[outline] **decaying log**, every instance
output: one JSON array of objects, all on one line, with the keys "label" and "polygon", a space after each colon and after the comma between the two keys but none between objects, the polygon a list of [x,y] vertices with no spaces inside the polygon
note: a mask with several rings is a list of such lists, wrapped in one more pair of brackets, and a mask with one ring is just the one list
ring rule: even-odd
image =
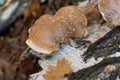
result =
[{"label": "decaying log", "polygon": [[[102,62],[100,61],[104,59],[104,58],[97,60],[97,61],[92,58],[90,59],[85,63],[83,60],[82,56],[85,50],[86,52],[86,48],[88,48],[88,46],[85,47],[84,43],[83,46],[80,44],[82,46],[80,46],[77,48],[74,47],[76,46],[65,45],[61,46],[61,50],[57,52],[50,56],[49,57],[41,54],[42,55],[38,57],[42,60],[39,60],[38,64],[39,62],[39,64],[43,69],[42,71],[34,75],[31,75],[33,79],[35,77],[35,79],[32,80],[36,80],[36,78],[35,76],[39,76],[37,78],[37,79],[41,80],[45,80],[43,78],[44,73],[42,72],[46,72],[49,65],[54,65],[54,63],[56,63],[58,59],[62,58],[66,58],[65,59],[70,61],[71,65],[70,67],[72,72],[76,72],[76,71],[84,69],[99,63],[100,62]],[[96,29],[95,28],[94,33],[88,36],[87,40],[93,43],[98,39],[104,35],[111,30],[106,26],[108,25],[94,25]],[[27,48],[23,53],[21,56],[21,60],[28,56],[29,54],[33,54],[33,56],[36,52],[32,50],[29,48]],[[40,54],[39,52],[38,54]]]},{"label": "decaying log", "polygon": [[[114,57],[110,58],[110,57],[106,57],[106,56],[110,55],[116,52],[118,52],[118,55],[120,55],[120,26],[117,26],[117,27],[109,32],[104,36],[95,42],[96,43],[91,44],[87,50],[84,55],[85,56],[85,60],[88,60],[88,58],[95,57],[96,59],[100,57],[105,57],[102,61],[101,63],[100,61],[100,63],[88,68],[81,70],[77,71],[79,72],[71,73],[73,74],[69,75],[69,79],[67,80],[120,80],[120,57]],[[114,71],[110,73],[109,72],[109,77],[108,75],[104,75],[105,73],[104,74],[103,70],[105,67],[106,66],[110,64],[113,64],[117,66],[117,69]]]},{"label": "decaying log", "polygon": [[120,47],[119,49],[120,45],[120,26],[117,26],[116,28],[109,32],[104,36],[91,45],[89,47],[85,53],[84,52],[85,59],[87,59],[91,57],[95,57],[96,59],[100,57],[105,57],[118,51],[119,50],[120,52]]},{"label": "decaying log", "polygon": [[[70,74],[68,80],[120,80],[120,57],[116,58],[114,58],[104,59],[103,61],[96,65],[85,69],[79,71],[75,73]],[[108,65],[111,64],[112,64],[116,66],[118,68],[116,70],[111,72],[112,73],[108,73],[108,75],[104,75],[103,69]],[[108,76],[109,75],[111,76]]]}]

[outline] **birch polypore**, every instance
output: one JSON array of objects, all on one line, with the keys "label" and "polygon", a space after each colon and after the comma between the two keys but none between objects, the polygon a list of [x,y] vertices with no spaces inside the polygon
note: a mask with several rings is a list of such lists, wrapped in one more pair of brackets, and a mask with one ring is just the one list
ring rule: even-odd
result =
[{"label": "birch polypore", "polygon": [[98,9],[94,3],[90,3],[85,6],[81,8],[81,9],[86,16],[88,21],[88,24],[98,23],[100,19],[100,14]]},{"label": "birch polypore", "polygon": [[45,54],[49,54],[55,51],[58,51],[60,48],[60,43],[64,43],[69,44],[70,42],[70,38],[77,38],[79,39],[85,36],[86,36],[87,30],[86,32],[87,21],[86,17],[82,11],[75,6],[66,6],[68,7],[64,7],[57,11],[55,15],[48,15],[46,14],[40,17],[30,29],[29,32],[29,37],[26,42],[29,46],[30,47],[34,50],[38,52],[45,53]]},{"label": "birch polypore", "polygon": [[120,25],[120,0],[98,0],[98,6],[99,10],[102,15],[104,19],[105,20],[112,26]]}]

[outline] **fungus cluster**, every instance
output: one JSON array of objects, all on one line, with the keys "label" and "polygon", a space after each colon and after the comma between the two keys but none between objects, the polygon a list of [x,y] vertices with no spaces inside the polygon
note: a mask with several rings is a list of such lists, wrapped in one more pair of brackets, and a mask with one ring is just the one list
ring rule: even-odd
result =
[{"label": "fungus cluster", "polygon": [[105,20],[111,25],[120,25],[120,12],[119,7],[120,1],[118,0],[98,0],[98,9],[97,9],[95,4],[91,3],[84,7],[80,8],[79,8],[76,6],[67,6],[62,8],[57,11],[55,15],[52,15],[46,14],[40,17],[35,23],[29,30],[29,37],[26,42],[29,46],[30,47],[34,50],[38,52],[45,53],[45,54],[49,54],[60,49],[60,44],[63,43],[70,44],[70,38],[77,38],[79,39],[84,37],[85,35],[86,37],[87,32],[86,28],[87,24],[90,24],[97,20],[98,23],[100,16],[100,12]]},{"label": "fungus cluster", "polygon": [[86,36],[87,30],[86,32],[87,21],[86,16],[84,14],[78,7],[74,6],[66,6],[68,7],[64,7],[57,11],[55,15],[50,15],[46,14],[40,17],[35,23],[29,30],[29,37],[26,42],[29,46],[30,47],[34,50],[38,52],[45,53],[45,54],[49,54],[55,51],[58,51],[60,48],[60,44],[63,43],[69,44],[70,42],[70,38],[78,38],[78,39],[83,37]]}]

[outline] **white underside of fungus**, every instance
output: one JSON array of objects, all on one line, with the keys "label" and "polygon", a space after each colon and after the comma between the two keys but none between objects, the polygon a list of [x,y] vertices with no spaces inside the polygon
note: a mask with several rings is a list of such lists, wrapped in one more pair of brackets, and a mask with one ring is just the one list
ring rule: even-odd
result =
[{"label": "white underside of fungus", "polygon": [[45,54],[49,54],[50,52],[42,48],[41,48],[34,44],[33,43],[29,38],[26,42],[31,48],[32,46],[32,49],[38,52],[45,53]]}]

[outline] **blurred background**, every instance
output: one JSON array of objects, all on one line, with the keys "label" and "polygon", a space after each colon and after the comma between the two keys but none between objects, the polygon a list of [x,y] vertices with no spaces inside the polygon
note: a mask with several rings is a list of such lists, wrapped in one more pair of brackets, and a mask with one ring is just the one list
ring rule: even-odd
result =
[{"label": "blurred background", "polygon": [[79,3],[83,2],[87,2],[90,0],[0,0],[0,80],[28,80],[28,76],[31,74],[32,74],[41,70],[41,69],[37,63],[37,61],[38,59],[31,55],[31,56],[22,61],[20,61],[20,56],[24,49],[26,49],[27,45],[26,46],[25,41],[28,35],[28,29],[33,25],[34,25],[35,20],[39,18],[41,15],[46,14],[53,14],[60,8],[64,6],[71,5],[81,6],[82,4]]}]

